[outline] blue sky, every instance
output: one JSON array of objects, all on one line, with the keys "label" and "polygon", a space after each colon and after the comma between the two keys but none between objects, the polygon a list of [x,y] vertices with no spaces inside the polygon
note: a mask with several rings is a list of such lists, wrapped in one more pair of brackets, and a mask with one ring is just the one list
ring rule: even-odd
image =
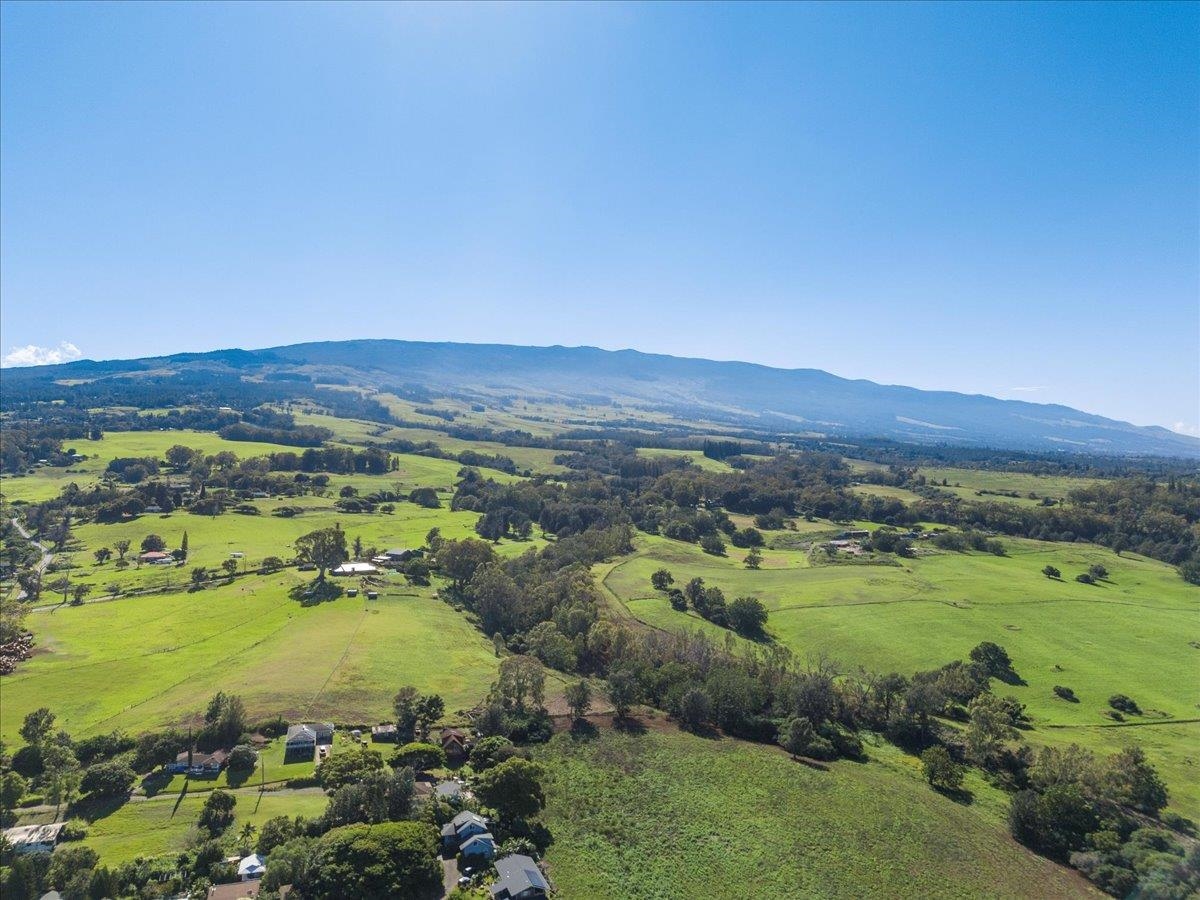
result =
[{"label": "blue sky", "polygon": [[9,364],[44,358],[106,358],[356,337],[594,345],[825,369],[844,376],[1072,405],[1139,423],[1200,427],[1200,66],[1200,4],[601,5],[27,4],[9,1],[0,12],[0,339]]}]

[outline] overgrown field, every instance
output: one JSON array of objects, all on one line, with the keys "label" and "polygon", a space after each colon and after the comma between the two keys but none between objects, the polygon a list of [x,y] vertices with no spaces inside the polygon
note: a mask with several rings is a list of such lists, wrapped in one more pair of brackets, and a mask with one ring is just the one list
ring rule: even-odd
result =
[{"label": "overgrown field", "polygon": [[[722,637],[726,633],[691,613],[676,612],[650,585],[650,573],[664,566],[682,581],[699,576],[729,597],[756,595],[770,610],[769,633],[801,656],[823,653],[850,668],[909,673],[961,658],[980,641],[993,641],[1007,648],[1025,685],[995,685],[1026,704],[1036,729],[1026,735],[1031,740],[1057,743],[1075,741],[1108,753],[1133,741],[1142,745],[1168,781],[1174,807],[1192,817],[1200,813],[1200,711],[1197,707],[1197,672],[1200,665],[1200,588],[1187,584],[1166,564],[1093,546],[1006,540],[1007,557],[978,553],[932,552],[898,566],[812,565],[801,551],[768,551],[761,571],[745,569],[736,550],[728,559],[709,556],[690,544],[642,535],[638,552],[601,571],[605,588],[635,617],[658,628],[703,628]],[[1145,715],[1129,717],[1122,727],[1106,716],[1108,698],[1120,692],[1135,699]],[[1093,586],[1075,582],[1072,577],[1098,562],[1108,569],[1110,577]],[[1081,702],[1071,704],[1053,694],[1056,684],[1072,688]],[[1041,571],[1048,563],[1062,570],[1063,580],[1048,579]]]},{"label": "overgrown field", "polygon": [[870,763],[840,762],[820,771],[793,761],[776,749],[725,739],[711,740],[672,730],[627,734],[604,729],[591,741],[560,734],[539,755],[549,774],[545,820],[555,838],[546,856],[555,886],[567,897],[669,898],[715,896],[766,898],[808,896],[857,898],[867,896],[927,898],[973,897],[1036,898],[1094,895],[1080,878],[1014,844],[1003,825],[1003,798],[975,778],[967,782],[975,801],[965,806],[928,789],[909,759],[886,747],[870,748]]},{"label": "overgrown field", "polygon": [[489,689],[497,666],[492,646],[462,615],[434,597],[432,589],[407,586],[400,577],[374,601],[348,597],[308,606],[288,596],[299,579],[284,573],[273,576],[252,576],[198,592],[143,596],[32,613],[29,622],[37,638],[38,653],[4,681],[0,733],[11,745],[26,712],[48,705],[76,738],[120,728],[133,733],[175,723],[202,712],[209,697],[221,690],[243,696],[252,718],[281,715],[293,721],[326,717],[338,722],[375,722],[390,718],[391,699],[398,687],[407,684],[443,695],[449,712],[475,705]]}]

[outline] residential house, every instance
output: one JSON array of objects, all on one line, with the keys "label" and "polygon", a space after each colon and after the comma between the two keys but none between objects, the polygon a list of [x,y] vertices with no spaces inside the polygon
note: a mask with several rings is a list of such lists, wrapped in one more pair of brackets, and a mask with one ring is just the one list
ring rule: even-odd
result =
[{"label": "residential house", "polygon": [[330,723],[301,723],[289,727],[285,741],[285,757],[298,756],[302,758],[311,758],[318,747],[332,745],[333,739],[334,726]]},{"label": "residential house", "polygon": [[237,882],[214,885],[210,887],[205,900],[253,900],[258,897],[260,886],[259,880],[245,882]]},{"label": "residential house", "polygon": [[239,862],[237,871],[242,882],[261,878],[266,870],[265,864],[262,858],[256,852],[241,859]]},{"label": "residential house", "polygon": [[450,850],[458,850],[469,838],[483,834],[490,834],[487,820],[476,813],[469,811],[462,811],[442,827],[441,834],[443,847]]},{"label": "residential house", "polygon": [[493,900],[532,900],[548,897],[549,886],[535,861],[527,855],[513,854],[496,860],[494,864],[499,878],[490,888]]},{"label": "residential house", "polygon": [[419,548],[394,548],[385,551],[382,555],[388,562],[395,563],[404,562],[414,557],[423,555],[424,551]]},{"label": "residential house", "polygon": [[465,731],[455,728],[444,728],[441,733],[441,746],[449,761],[453,762],[465,759],[469,749],[469,737]]},{"label": "residential house", "polygon": [[59,840],[60,834],[66,823],[60,823],[20,826],[7,829],[2,833],[15,853],[20,854],[36,852],[51,852]]},{"label": "residential house", "polygon": [[138,558],[140,562],[153,565],[174,564],[174,558],[168,553],[160,551],[148,551],[140,554]]},{"label": "residential house", "polygon": [[496,850],[494,836],[489,832],[472,836],[460,844],[459,851],[463,857],[471,857],[489,860],[494,858]]},{"label": "residential house", "polygon": [[174,774],[185,773],[193,777],[216,777],[224,767],[229,755],[227,751],[219,749],[210,753],[181,751],[176,757],[175,761],[166,765],[164,770]]}]

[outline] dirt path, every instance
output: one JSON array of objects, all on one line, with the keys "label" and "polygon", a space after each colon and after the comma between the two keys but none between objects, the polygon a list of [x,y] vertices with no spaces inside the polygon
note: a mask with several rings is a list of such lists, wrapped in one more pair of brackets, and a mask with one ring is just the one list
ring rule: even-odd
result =
[{"label": "dirt path", "polygon": [[[35,567],[36,572],[43,573],[53,558],[53,553],[47,546],[35,540],[30,532],[25,528],[17,517],[12,517],[11,522],[16,530],[27,540],[34,546],[41,550],[42,554],[41,558]],[[20,589],[16,599],[21,600],[25,599],[26,593],[23,589]]]}]

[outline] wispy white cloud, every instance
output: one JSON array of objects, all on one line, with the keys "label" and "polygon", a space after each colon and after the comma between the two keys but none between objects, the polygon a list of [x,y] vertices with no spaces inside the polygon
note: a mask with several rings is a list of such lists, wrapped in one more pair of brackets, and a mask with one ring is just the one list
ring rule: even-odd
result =
[{"label": "wispy white cloud", "polygon": [[1,363],[5,366],[27,366],[57,364],[79,359],[83,354],[77,346],[70,342],[64,340],[56,347],[42,347],[32,344],[21,347],[14,347],[3,358]]},{"label": "wispy white cloud", "polygon": [[1008,390],[1015,392],[1031,393],[1040,392],[1047,389],[1045,386],[1020,386],[1016,387],[1012,387]]},{"label": "wispy white cloud", "polygon": [[1177,421],[1170,428],[1177,433],[1192,436],[1200,437],[1200,425],[1196,424],[1189,424],[1182,421]]}]

